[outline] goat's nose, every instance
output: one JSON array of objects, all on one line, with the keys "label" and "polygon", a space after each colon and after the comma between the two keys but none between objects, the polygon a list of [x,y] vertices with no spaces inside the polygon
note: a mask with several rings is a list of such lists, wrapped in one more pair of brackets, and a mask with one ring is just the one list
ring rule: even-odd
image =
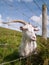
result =
[{"label": "goat's nose", "polygon": [[35,38],[35,36],[31,37],[34,38]]},{"label": "goat's nose", "polygon": [[36,40],[36,37],[34,36],[33,35],[32,40]]}]

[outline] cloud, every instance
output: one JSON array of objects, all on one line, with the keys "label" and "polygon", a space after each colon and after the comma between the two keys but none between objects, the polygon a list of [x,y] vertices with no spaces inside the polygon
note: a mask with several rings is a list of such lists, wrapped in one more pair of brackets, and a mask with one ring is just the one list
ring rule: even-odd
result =
[{"label": "cloud", "polygon": [[2,15],[0,13],[0,22],[2,22]]},{"label": "cloud", "polygon": [[22,24],[18,23],[11,23],[8,28],[11,29],[15,30],[20,31],[20,26],[22,26]]},{"label": "cloud", "polygon": [[[40,16],[32,16],[30,19],[37,23],[41,26],[40,28],[41,28],[39,33],[37,34],[41,34],[42,33],[42,15],[40,13]],[[48,28],[49,24],[49,16],[47,16],[47,35],[49,38],[49,26]]]},{"label": "cloud", "polygon": [[42,24],[42,15],[38,16],[32,16],[30,19],[34,21],[40,25]]},{"label": "cloud", "polygon": [[[13,29],[14,30],[20,31],[20,26],[22,26],[22,24],[19,23],[11,23],[8,25],[8,24],[4,24],[1,22],[1,24],[0,27],[3,27],[3,28]],[[6,17],[6,21],[5,22],[9,22],[12,21],[12,18],[8,16],[8,17]],[[2,19],[2,16],[0,15],[1,20]],[[4,21],[3,21],[4,22]]]},{"label": "cloud", "polygon": [[3,19],[2,21],[2,15],[0,13],[0,27],[2,24]]},{"label": "cloud", "polygon": [[9,22],[13,19],[10,17],[6,17],[6,21]]},{"label": "cloud", "polygon": [[[40,25],[42,25],[42,14],[39,15],[41,16],[32,16],[30,19],[34,21]],[[49,16],[47,16],[47,25],[49,25]]]}]

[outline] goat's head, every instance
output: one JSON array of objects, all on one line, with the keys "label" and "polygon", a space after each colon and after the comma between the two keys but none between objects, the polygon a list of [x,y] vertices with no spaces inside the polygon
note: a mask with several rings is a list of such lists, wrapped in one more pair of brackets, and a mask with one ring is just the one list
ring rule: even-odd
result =
[{"label": "goat's head", "polygon": [[27,35],[29,39],[30,38],[32,40],[36,40],[36,37],[34,29],[35,29],[31,24],[27,24],[19,28],[26,34],[26,37]]},{"label": "goat's head", "polygon": [[27,34],[31,39],[35,38],[34,39],[36,38],[35,31],[36,31],[40,30],[38,28],[33,26],[29,23],[26,22],[22,20],[16,20],[11,22],[16,22],[17,23],[18,22],[23,24],[25,26],[21,26],[20,29],[21,30],[25,32],[25,34]]}]

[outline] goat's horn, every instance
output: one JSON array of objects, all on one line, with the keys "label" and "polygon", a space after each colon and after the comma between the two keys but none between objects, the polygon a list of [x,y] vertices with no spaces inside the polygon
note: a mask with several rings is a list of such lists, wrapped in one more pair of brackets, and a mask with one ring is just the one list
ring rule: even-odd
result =
[{"label": "goat's horn", "polygon": [[4,24],[14,23],[14,22],[18,23],[18,22],[23,24],[26,25],[28,23],[22,20],[14,20],[10,22],[1,22]]},{"label": "goat's horn", "polygon": [[6,24],[12,23],[14,22],[3,22],[1,23]]},{"label": "goat's horn", "polygon": [[22,20],[15,20],[11,22],[16,22],[17,24],[17,22],[21,23],[25,25],[28,23]]}]

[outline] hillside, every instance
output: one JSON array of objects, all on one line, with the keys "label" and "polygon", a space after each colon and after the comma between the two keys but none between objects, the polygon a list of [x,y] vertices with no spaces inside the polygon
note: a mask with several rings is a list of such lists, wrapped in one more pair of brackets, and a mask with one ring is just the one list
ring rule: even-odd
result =
[{"label": "hillside", "polygon": [[[3,28],[0,28],[0,63],[6,61],[14,60],[15,59],[19,57],[18,51],[17,53],[21,40],[21,36],[22,38],[21,32],[11,30]],[[41,48],[41,46],[45,47],[44,46],[43,44],[42,46],[41,44],[43,40],[41,40],[42,37],[41,36],[37,36],[38,49],[39,48],[40,48],[39,51]],[[47,41],[49,43],[49,37]],[[48,44],[48,45],[49,45],[49,44]]]},{"label": "hillside", "polygon": [[[15,52],[16,54],[15,49],[17,51],[19,44],[20,46],[21,37],[22,37],[20,32],[7,29],[3,28],[0,28],[0,62],[3,61],[4,58],[9,55],[14,53]],[[9,60],[11,60],[10,58]]]},{"label": "hillside", "polygon": [[5,43],[12,44],[10,43],[14,44],[13,43],[15,44],[16,42],[20,43],[17,41],[20,41],[21,33],[17,31],[12,30],[3,28],[0,28],[0,43],[4,44]]}]

